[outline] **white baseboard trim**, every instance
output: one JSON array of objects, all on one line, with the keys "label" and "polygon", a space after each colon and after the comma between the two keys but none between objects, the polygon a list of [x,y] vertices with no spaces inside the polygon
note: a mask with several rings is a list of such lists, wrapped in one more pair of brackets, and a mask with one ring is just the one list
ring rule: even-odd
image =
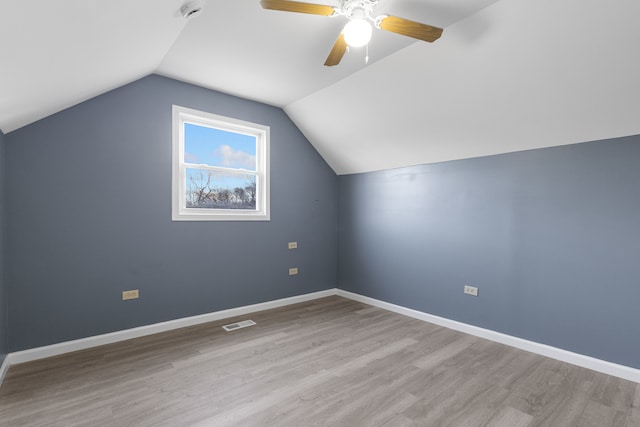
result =
[{"label": "white baseboard trim", "polygon": [[230,309],[158,323],[51,345],[10,353],[6,356],[0,368],[0,386],[9,366],[94,347],[181,328],[238,316],[269,309],[276,308],[321,298],[336,295],[455,330],[565,362],[624,379],[640,383],[640,370],[572,352],[456,321],[422,312],[343,290],[334,288],[327,290]]},{"label": "white baseboard trim", "polygon": [[2,364],[0,367],[0,385],[1,385],[8,370],[9,366],[9,359],[7,354],[4,359]]},{"label": "white baseboard trim", "polygon": [[255,304],[199,315],[177,319],[139,327],[89,337],[11,353],[6,356],[3,366],[18,364],[103,345],[186,327],[233,317],[321,298],[337,294],[335,288],[322,291]]},{"label": "white baseboard trim", "polygon": [[507,345],[561,361],[638,383],[640,383],[640,370],[626,366],[602,360],[550,346],[467,324],[389,303],[372,298],[339,289],[336,289],[336,295],[357,301],[431,323]]}]

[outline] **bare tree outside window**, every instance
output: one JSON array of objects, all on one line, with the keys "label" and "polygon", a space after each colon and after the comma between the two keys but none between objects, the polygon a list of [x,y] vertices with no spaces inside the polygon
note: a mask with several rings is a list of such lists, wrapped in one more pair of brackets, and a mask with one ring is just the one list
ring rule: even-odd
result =
[{"label": "bare tree outside window", "polygon": [[[216,172],[199,170],[188,173],[188,179],[186,193],[186,203],[188,208],[243,209],[256,209],[256,186],[255,177],[246,175],[242,176],[234,177],[225,180],[224,176],[217,179]],[[242,185],[231,186],[228,184],[236,183],[243,179]]]}]

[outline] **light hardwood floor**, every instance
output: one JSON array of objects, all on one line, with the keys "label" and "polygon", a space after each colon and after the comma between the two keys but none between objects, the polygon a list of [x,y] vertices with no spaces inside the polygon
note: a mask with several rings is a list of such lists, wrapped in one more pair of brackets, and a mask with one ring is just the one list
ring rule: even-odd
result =
[{"label": "light hardwood floor", "polygon": [[[640,426],[640,385],[584,369],[338,297],[328,298],[164,333],[11,367],[0,390],[0,426],[192,426],[509,426]],[[228,333],[219,326],[248,318],[258,325]]]}]

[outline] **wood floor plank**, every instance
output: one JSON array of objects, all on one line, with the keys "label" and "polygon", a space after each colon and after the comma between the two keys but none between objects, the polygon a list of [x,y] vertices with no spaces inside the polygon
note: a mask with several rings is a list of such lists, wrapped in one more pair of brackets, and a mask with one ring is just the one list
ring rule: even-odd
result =
[{"label": "wood floor plank", "polygon": [[533,418],[532,416],[511,407],[506,406],[500,409],[498,413],[487,422],[486,427],[527,427],[532,424]]},{"label": "wood floor plank", "polygon": [[602,403],[592,400],[586,405],[585,409],[576,420],[575,425],[587,427],[594,427],[606,425],[609,426],[624,426],[625,419],[625,415],[624,413]]},{"label": "wood floor plank", "polygon": [[[640,385],[468,335],[336,296],[102,346],[10,367],[0,391],[0,425],[15,426],[196,426],[386,426],[501,426],[518,427],[549,426],[640,426]],[[228,333],[220,326],[251,318],[257,325]]]},{"label": "wood floor plank", "polygon": [[631,408],[629,408],[625,422],[625,427],[633,427],[640,426],[640,384],[636,384],[633,402]]},{"label": "wood floor plank", "polygon": [[467,350],[473,343],[477,342],[478,339],[472,336],[461,336],[460,338],[438,349],[427,354],[419,360],[414,363],[417,367],[427,370],[434,367],[448,359],[449,359],[461,352]]}]

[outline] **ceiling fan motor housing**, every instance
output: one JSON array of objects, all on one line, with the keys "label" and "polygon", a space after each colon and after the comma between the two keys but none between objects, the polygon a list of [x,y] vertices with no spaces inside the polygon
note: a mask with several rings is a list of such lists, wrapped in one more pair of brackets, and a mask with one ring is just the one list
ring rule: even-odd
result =
[{"label": "ceiling fan motor housing", "polygon": [[378,2],[378,0],[345,0],[342,5],[341,10],[341,14],[345,16],[349,19],[361,19],[365,18],[375,22],[375,19],[372,15],[374,9]]}]

